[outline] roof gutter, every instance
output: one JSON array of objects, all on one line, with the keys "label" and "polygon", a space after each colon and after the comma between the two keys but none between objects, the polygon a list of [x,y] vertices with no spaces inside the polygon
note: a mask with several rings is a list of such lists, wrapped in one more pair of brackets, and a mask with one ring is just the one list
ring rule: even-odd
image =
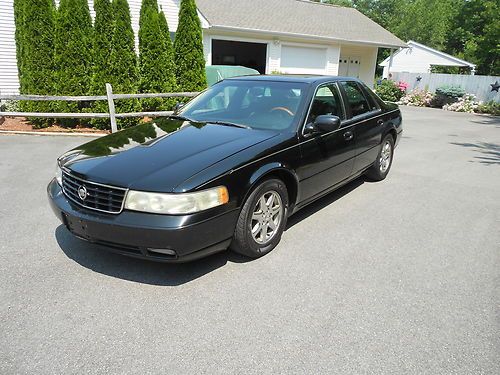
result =
[{"label": "roof gutter", "polygon": [[313,35],[308,35],[296,33],[275,31],[247,28],[237,27],[218,25],[210,25],[209,29],[215,31],[238,32],[244,32],[257,34],[264,35],[286,37],[321,41],[338,42],[357,44],[386,48],[408,48],[408,45],[403,42],[397,44],[383,43],[374,42],[361,40],[351,40],[340,38],[328,37]]}]

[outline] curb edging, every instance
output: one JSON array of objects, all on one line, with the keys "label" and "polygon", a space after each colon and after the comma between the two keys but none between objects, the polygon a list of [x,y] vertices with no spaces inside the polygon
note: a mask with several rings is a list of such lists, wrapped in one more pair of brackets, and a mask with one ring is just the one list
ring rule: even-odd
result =
[{"label": "curb edging", "polygon": [[86,137],[96,137],[94,138],[102,137],[107,135],[109,134],[95,133],[69,133],[71,132],[66,133],[60,132],[62,133],[56,132],[44,132],[24,131],[4,130],[0,130],[0,134],[23,135],[49,136],[68,136],[73,137],[77,136]]}]

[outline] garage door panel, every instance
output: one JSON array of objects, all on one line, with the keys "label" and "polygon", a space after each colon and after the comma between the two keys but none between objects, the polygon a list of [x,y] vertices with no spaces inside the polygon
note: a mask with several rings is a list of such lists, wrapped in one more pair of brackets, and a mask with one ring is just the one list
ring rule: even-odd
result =
[{"label": "garage door panel", "polygon": [[281,51],[281,71],[289,73],[301,73],[324,74],[326,67],[326,49],[291,46],[283,45]]}]

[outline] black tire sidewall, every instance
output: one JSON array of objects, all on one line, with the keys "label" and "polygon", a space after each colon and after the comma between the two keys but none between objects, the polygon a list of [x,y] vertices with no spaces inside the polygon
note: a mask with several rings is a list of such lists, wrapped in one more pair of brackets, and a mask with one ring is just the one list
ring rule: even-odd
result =
[{"label": "black tire sidewall", "polygon": [[[391,169],[394,157],[394,138],[390,134],[385,136],[381,144],[379,152],[377,155],[377,158],[373,166],[368,171],[367,176],[372,179],[379,181],[385,179]],[[380,172],[380,160],[382,151],[384,146],[387,141],[391,143],[391,155],[390,162],[389,166],[385,172]]]},{"label": "black tire sidewall", "polygon": [[[244,238],[239,238],[240,245],[245,247],[244,251],[237,251],[253,257],[259,257],[268,253],[276,247],[280,240],[286,226],[289,204],[286,186],[280,179],[271,179],[264,181],[255,188],[249,196],[241,212],[239,220],[244,220],[244,232],[243,234]],[[261,196],[269,191],[274,191],[280,195],[284,208],[278,231],[269,243],[263,246],[255,241],[251,233],[250,224],[254,208]],[[241,237],[242,233],[239,234]]]}]

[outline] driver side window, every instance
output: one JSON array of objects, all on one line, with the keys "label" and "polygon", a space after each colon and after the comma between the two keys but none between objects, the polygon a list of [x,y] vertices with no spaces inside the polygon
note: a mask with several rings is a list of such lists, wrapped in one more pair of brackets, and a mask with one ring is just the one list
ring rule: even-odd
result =
[{"label": "driver side window", "polygon": [[333,84],[327,84],[319,87],[316,93],[312,103],[307,121],[307,123],[311,123],[315,121],[316,117],[323,115],[332,115],[337,116],[342,119],[344,118],[340,97],[337,87]]}]

